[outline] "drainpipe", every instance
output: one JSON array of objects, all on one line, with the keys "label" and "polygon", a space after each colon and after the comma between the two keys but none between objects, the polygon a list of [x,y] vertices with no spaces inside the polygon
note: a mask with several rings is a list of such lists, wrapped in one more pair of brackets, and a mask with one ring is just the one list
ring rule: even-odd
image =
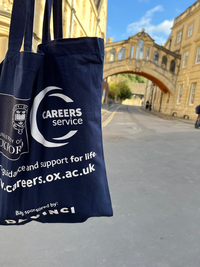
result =
[{"label": "drainpipe", "polygon": [[72,38],[73,30],[73,25],[75,10],[75,0],[73,0],[73,2],[71,12],[71,17],[70,32],[70,38]]},{"label": "drainpipe", "polygon": [[97,18],[97,22],[96,31],[96,37],[98,37],[98,29],[100,22],[100,18]]}]

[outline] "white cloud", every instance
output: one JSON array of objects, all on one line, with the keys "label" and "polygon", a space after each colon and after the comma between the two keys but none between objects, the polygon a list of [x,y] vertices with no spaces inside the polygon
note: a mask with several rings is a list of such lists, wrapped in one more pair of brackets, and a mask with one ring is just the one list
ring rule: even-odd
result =
[{"label": "white cloud", "polygon": [[171,31],[170,29],[173,25],[173,20],[166,20],[161,23],[157,25],[153,25],[151,22],[155,12],[161,12],[163,11],[163,7],[162,5],[158,5],[152,9],[147,11],[145,15],[138,21],[132,23],[128,25],[127,30],[128,33],[135,34],[145,28],[145,32],[146,32],[154,39],[155,39],[157,43],[158,38],[160,40],[159,43],[160,43],[161,39],[163,44],[165,39],[162,37],[158,37],[154,35],[159,33],[163,36],[164,35],[169,35]]},{"label": "white cloud", "polygon": [[165,40],[167,39],[159,36],[153,36],[153,39],[156,41],[154,42],[160,45],[164,44],[162,45],[164,45],[167,40]]}]

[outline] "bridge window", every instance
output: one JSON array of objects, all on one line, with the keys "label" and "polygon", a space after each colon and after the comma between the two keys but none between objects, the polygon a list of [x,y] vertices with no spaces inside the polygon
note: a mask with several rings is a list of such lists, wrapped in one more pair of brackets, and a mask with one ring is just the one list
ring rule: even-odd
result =
[{"label": "bridge window", "polygon": [[118,60],[122,60],[125,59],[125,48],[124,47],[120,49],[118,56]]},{"label": "bridge window", "polygon": [[162,65],[161,65],[163,69],[166,69],[167,65],[167,57],[165,56],[163,56],[162,61]]},{"label": "bridge window", "polygon": [[181,102],[182,93],[183,89],[183,85],[182,83],[179,87],[178,97],[177,100],[177,104],[180,104]]},{"label": "bridge window", "polygon": [[146,50],[145,60],[148,60],[149,59],[149,55],[150,47],[147,47]]},{"label": "bridge window", "polygon": [[134,45],[131,46],[130,54],[130,58],[133,58],[134,50]]},{"label": "bridge window", "polygon": [[116,52],[115,49],[113,49],[110,51],[109,58],[109,62],[111,62],[115,61],[115,56]]},{"label": "bridge window", "polygon": [[136,58],[138,59],[142,59],[143,57],[144,42],[143,39],[140,39],[138,42],[138,44],[136,54]]},{"label": "bridge window", "polygon": [[176,61],[172,60],[170,66],[170,72],[174,73],[175,71],[175,62]]},{"label": "bridge window", "polygon": [[159,57],[159,53],[158,52],[154,52],[153,63],[158,64]]}]

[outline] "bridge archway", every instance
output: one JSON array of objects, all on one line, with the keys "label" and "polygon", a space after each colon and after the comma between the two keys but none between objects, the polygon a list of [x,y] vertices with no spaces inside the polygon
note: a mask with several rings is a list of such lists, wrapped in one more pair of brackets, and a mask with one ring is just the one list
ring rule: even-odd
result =
[{"label": "bridge archway", "polygon": [[[127,40],[116,42],[110,42],[105,44],[105,53],[106,57],[104,61],[104,67],[103,78],[107,78],[107,77],[121,73],[131,73],[135,74],[140,75],[150,80],[154,83],[165,93],[169,92],[173,95],[175,91],[176,85],[177,76],[179,68],[181,57],[167,49],[162,46],[157,45],[151,37],[143,31],[131,37]],[[109,61],[109,55],[113,48],[116,52],[115,61]],[[125,51],[125,57],[118,59],[118,56],[121,50]],[[141,42],[142,44],[142,52],[138,58],[138,51],[141,50]]]}]

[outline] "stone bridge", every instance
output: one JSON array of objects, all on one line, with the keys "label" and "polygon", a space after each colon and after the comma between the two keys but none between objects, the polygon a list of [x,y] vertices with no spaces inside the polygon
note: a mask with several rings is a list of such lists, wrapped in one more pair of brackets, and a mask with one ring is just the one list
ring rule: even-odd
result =
[{"label": "stone bridge", "polygon": [[104,68],[103,79],[113,75],[121,73],[131,73],[140,75],[147,78],[157,85],[164,93],[171,92],[169,93],[174,94],[176,86],[177,77],[179,69],[181,59],[180,55],[172,52],[164,47],[157,44],[154,41],[144,30],[131,37],[126,40],[116,42],[112,42],[112,38],[108,38],[108,41],[105,45],[105,49]]}]

